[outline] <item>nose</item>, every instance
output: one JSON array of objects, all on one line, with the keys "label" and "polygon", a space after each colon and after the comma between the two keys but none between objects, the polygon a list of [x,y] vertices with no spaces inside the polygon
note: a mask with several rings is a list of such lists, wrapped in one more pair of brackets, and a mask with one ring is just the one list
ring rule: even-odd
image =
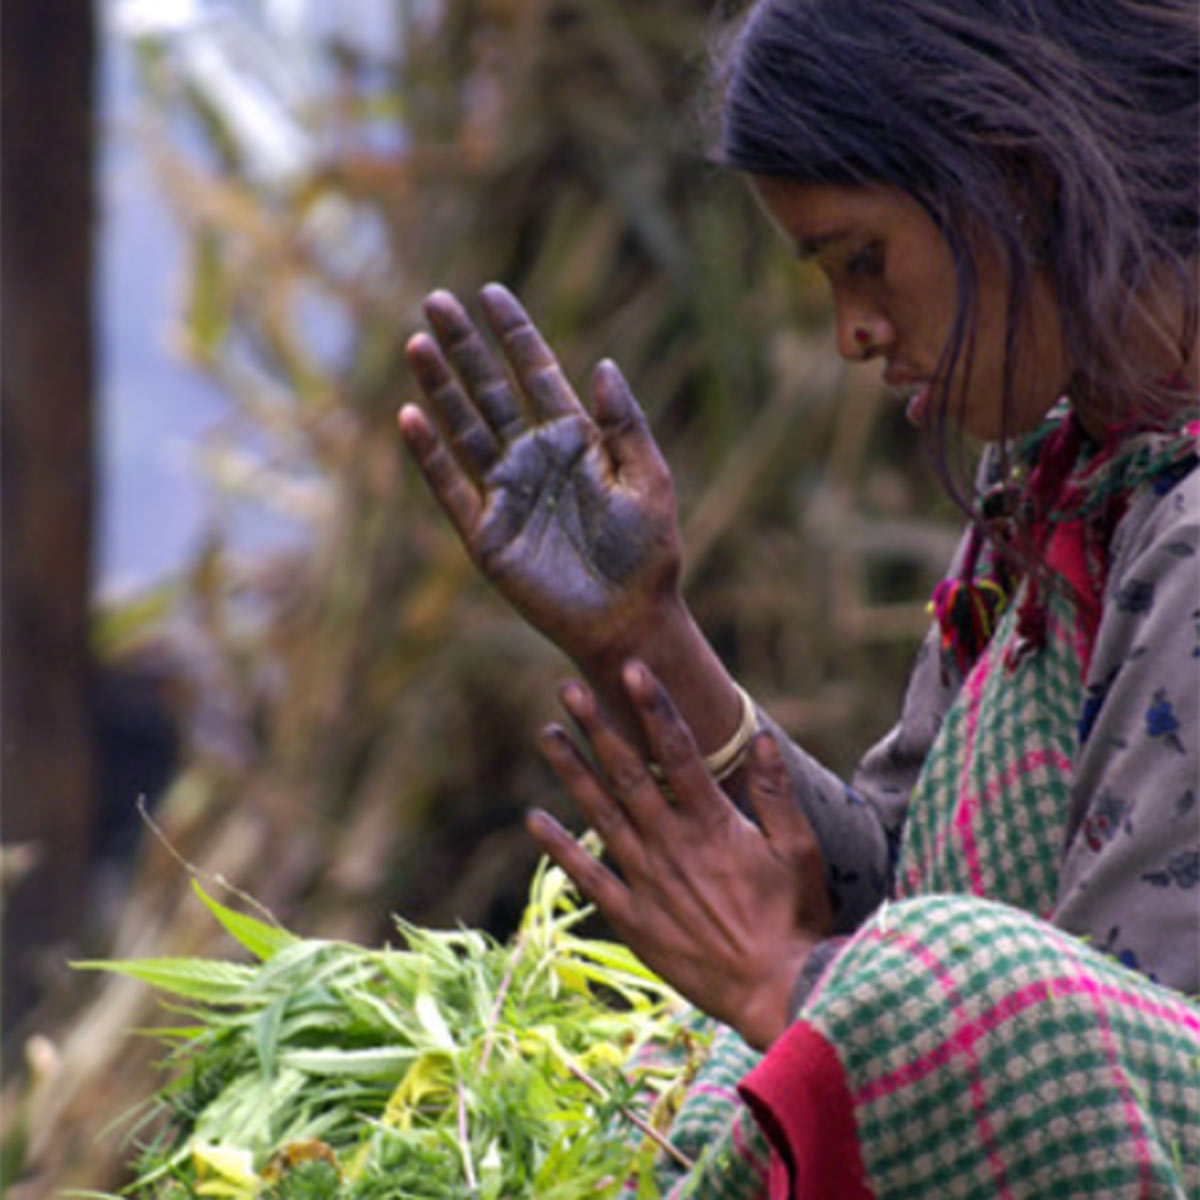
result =
[{"label": "nose", "polygon": [[865,307],[839,303],[836,308],[836,344],[839,355],[849,362],[862,362],[878,356],[890,348],[894,340],[894,330],[889,320],[883,314]]}]

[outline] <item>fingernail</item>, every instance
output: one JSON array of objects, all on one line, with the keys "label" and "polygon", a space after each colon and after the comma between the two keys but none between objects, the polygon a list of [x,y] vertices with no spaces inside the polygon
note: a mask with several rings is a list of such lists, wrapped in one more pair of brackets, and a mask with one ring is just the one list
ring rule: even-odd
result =
[{"label": "fingernail", "polygon": [[782,760],[779,748],[773,736],[769,732],[763,731],[755,735],[751,745],[751,750],[758,765],[765,769],[773,769],[779,765]]},{"label": "fingernail", "polygon": [[648,669],[639,660],[631,660],[623,667],[623,677],[627,687],[643,692],[651,686],[651,679]]},{"label": "fingernail", "polygon": [[574,681],[567,681],[560,689],[560,697],[564,705],[574,713],[584,709],[586,696],[583,687]]},{"label": "fingernail", "polygon": [[556,723],[550,723],[542,728],[539,735],[539,741],[543,749],[550,748],[566,739],[566,734],[562,727]]},{"label": "fingernail", "polygon": [[437,329],[438,322],[443,323],[455,320],[463,311],[455,295],[447,289],[438,289],[426,295],[422,307],[427,320]]},{"label": "fingernail", "polygon": [[525,825],[527,830],[535,836],[545,836],[553,834],[555,823],[550,816],[542,810],[534,808],[527,811],[525,815]]}]

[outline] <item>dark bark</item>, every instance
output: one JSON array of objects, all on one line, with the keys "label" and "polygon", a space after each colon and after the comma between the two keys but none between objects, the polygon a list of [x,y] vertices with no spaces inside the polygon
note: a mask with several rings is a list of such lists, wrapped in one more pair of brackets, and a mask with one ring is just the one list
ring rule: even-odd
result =
[{"label": "dark bark", "polygon": [[31,842],[38,855],[36,868],[4,895],[3,1017],[8,1029],[38,996],[48,967],[83,924],[94,780],[88,624],[91,577],[93,358],[91,325],[95,26],[91,0],[2,0],[0,150],[0,285],[0,343],[3,347],[0,469],[2,604],[2,728],[0,837],[6,847]]}]

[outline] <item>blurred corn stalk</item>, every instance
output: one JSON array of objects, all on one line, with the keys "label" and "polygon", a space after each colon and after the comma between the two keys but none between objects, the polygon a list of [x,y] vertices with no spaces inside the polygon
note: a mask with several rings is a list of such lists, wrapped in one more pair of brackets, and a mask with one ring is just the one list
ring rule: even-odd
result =
[{"label": "blurred corn stalk", "polygon": [[[217,519],[203,553],[157,597],[106,617],[112,654],[166,638],[187,665],[181,690],[189,747],[183,772],[162,799],[104,954],[117,956],[214,951],[180,862],[249,893],[304,934],[375,940],[393,909],[418,923],[484,923],[503,936],[517,916],[534,856],[517,824],[523,808],[555,799],[531,746],[565,663],[509,614],[476,578],[397,444],[393,413],[414,392],[400,350],[419,322],[419,298],[435,284],[469,294],[485,279],[502,279],[522,295],[580,386],[599,356],[616,356],[644,402],[677,474],[689,548],[689,590],[698,614],[740,677],[818,752],[844,766],[887,719],[947,536],[915,452],[902,459],[870,378],[835,366],[821,283],[774,246],[740,186],[708,166],[697,98],[710,22],[704,0],[397,0],[374,42],[300,36],[295,1],[217,9],[183,1],[125,5],[125,29],[137,42],[146,90],[146,136],[191,246],[177,333],[181,353],[224,387],[232,413],[204,450],[221,511],[248,501],[275,511],[297,531],[285,550],[240,553]],[[30,1045],[34,1089],[7,1096],[9,1157],[24,1162],[26,1198],[64,1185],[113,1187],[124,1150],[95,1130],[154,1089],[145,1056],[124,1031],[152,1018],[143,990],[117,979],[48,1019],[52,1036]],[[94,1113],[96,1081],[106,1081],[103,1114]]]}]

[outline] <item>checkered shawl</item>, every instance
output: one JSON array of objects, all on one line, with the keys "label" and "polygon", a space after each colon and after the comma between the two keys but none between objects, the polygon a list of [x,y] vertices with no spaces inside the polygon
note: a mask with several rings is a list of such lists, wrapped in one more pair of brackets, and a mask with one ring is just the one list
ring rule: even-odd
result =
[{"label": "checkered shawl", "polygon": [[[806,1172],[822,1182],[810,1194],[900,1200],[931,1197],[1149,1200],[1200,1195],[1200,1009],[1035,917],[1052,906],[1059,865],[1075,715],[1066,698],[1078,694],[1080,644],[1064,602],[1049,599],[1044,646],[1031,656],[1020,643],[1015,604],[964,684],[917,788],[898,866],[900,901],[886,906],[861,929],[827,971],[788,1038],[801,1046],[761,1062],[730,1032],[722,1032],[673,1129],[673,1140],[700,1161],[687,1177],[664,1165],[659,1178],[669,1196],[722,1200],[802,1194]],[[748,1070],[745,1095],[777,1147],[789,1144],[778,1118],[812,1091],[820,1098],[799,1118],[805,1162],[771,1161],[761,1128],[736,1101],[735,1082]],[[839,1104],[844,1110],[841,1139],[821,1125]],[[810,1080],[814,1062],[834,1077]]]},{"label": "checkered shawl", "polygon": [[836,1051],[854,1131],[845,1194],[912,1200],[936,1195],[974,1200],[997,1197],[1150,1198],[1200,1196],[1200,1008],[1044,922],[1056,899],[1076,732],[1074,705],[1087,646],[1065,596],[1051,594],[1045,601],[1045,627],[1037,654],[1022,642],[1019,595],[961,687],[913,795],[896,874],[900,903],[886,906],[851,941],[805,1005],[801,1025]]},{"label": "checkered shawl", "polygon": [[[772,1182],[771,1196],[806,1195],[805,1174],[834,1182],[811,1194],[855,1198],[1001,1200],[1161,1200],[1200,1196],[1200,1009],[1042,921],[1004,905],[967,897],[938,895],[887,905],[856,935],[809,999],[801,1020],[746,1081],[745,1092],[767,1123],[803,1104],[828,1048],[837,1076],[824,1082],[791,1144],[804,1147],[803,1160]],[[848,1135],[814,1137],[840,1110]],[[803,1055],[789,1057],[789,1040],[803,1044]],[[788,1072],[777,1070],[776,1048]]]},{"label": "checkered shawl", "polygon": [[[770,1145],[747,1107],[740,1100],[737,1089],[744,1076],[760,1062],[760,1055],[749,1049],[736,1033],[693,1011],[680,1022],[694,1029],[701,1037],[711,1035],[711,1046],[669,1128],[670,1142],[696,1165],[686,1173],[674,1161],[660,1154],[648,1178],[641,1175],[628,1179],[621,1194],[622,1200],[642,1200],[647,1197],[669,1196],[674,1200],[755,1200],[766,1196],[771,1156]],[[666,1064],[679,1065],[678,1047],[649,1047],[632,1065],[633,1072]],[[628,1127],[610,1129],[607,1136],[629,1136]]]},{"label": "checkered shawl", "polygon": [[[863,927],[825,974],[798,1021],[766,1059],[760,1059],[728,1029],[721,1031],[671,1130],[672,1141],[698,1164],[686,1174],[669,1162],[659,1163],[656,1186],[672,1200],[750,1200],[798,1197],[811,1200],[1187,1200],[1200,1195],[1200,1007],[1026,913],[973,897],[936,895],[888,904]],[[656,1194],[630,1185],[626,1198]]]}]

